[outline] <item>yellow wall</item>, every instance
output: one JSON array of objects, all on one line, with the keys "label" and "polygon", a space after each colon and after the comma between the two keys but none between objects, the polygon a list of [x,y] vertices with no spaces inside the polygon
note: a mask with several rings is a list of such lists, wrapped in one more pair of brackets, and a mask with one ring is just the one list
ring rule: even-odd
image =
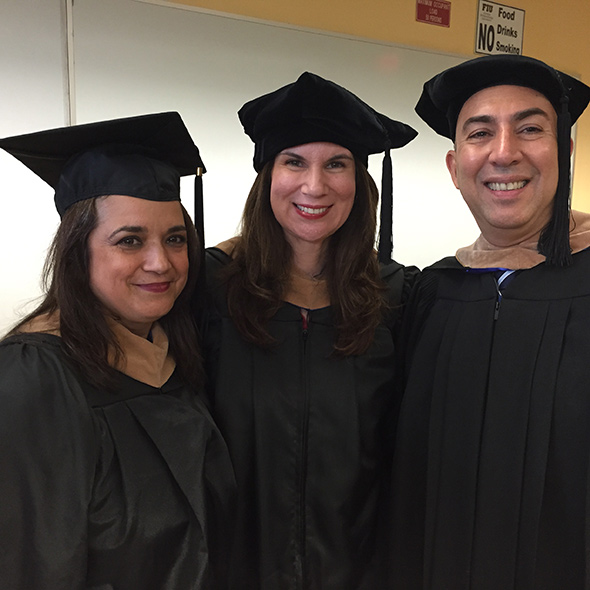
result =
[{"label": "yellow wall", "polygon": [[[318,29],[459,55],[467,58],[476,56],[474,49],[478,0],[451,0],[451,22],[449,28],[415,22],[416,0],[333,0],[194,0],[175,0],[175,3],[309,28]],[[547,62],[557,68],[577,76],[590,85],[590,51],[586,40],[590,29],[590,2],[586,0],[506,0],[505,4],[525,10],[523,53]],[[577,129],[574,194],[574,207],[590,212],[590,109],[581,119]]]}]

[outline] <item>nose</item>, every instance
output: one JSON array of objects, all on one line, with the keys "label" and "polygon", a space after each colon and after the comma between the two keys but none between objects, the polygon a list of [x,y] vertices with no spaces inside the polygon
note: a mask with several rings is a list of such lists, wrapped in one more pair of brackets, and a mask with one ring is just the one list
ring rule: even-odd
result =
[{"label": "nose", "polygon": [[302,192],[304,195],[317,198],[323,196],[326,192],[326,180],[325,175],[326,173],[322,166],[310,166],[308,170],[306,171],[302,186]]},{"label": "nose", "polygon": [[144,270],[157,273],[162,274],[169,270],[172,266],[165,247],[161,244],[154,244],[149,246],[145,250],[145,255],[143,265]]},{"label": "nose", "polygon": [[501,128],[497,133],[492,145],[492,153],[491,157],[494,164],[503,167],[508,167],[518,162],[522,156],[519,139],[512,129],[506,128]]}]

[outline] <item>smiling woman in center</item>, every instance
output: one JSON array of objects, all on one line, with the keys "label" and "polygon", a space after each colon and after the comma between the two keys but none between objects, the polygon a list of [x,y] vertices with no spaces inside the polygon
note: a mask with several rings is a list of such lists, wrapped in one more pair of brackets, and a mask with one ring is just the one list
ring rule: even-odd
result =
[{"label": "smiling woman in center", "polygon": [[[394,388],[396,345],[401,306],[416,272],[392,261],[388,238],[380,241],[379,256],[375,248],[379,192],[367,170],[368,155],[403,146],[415,137],[414,129],[378,113],[344,88],[313,74],[304,72],[296,82],[244,104],[238,116],[255,145],[254,166],[258,174],[245,205],[239,236],[207,250],[206,263],[210,303],[204,333],[206,362],[209,372],[213,413],[229,446],[238,485],[238,518],[232,588],[274,590],[278,588],[371,589],[383,587],[375,564],[379,547],[377,525],[382,509],[380,498],[388,471],[393,417],[397,402]],[[387,203],[381,212],[385,238],[392,208]]]}]

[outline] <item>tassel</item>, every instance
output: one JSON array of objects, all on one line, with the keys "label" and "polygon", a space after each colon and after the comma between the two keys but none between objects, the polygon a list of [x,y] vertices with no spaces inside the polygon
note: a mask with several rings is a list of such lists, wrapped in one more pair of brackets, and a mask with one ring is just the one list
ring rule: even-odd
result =
[{"label": "tassel", "polygon": [[392,162],[389,148],[385,152],[382,167],[381,207],[380,214],[380,223],[378,253],[378,259],[381,264],[388,264],[391,260],[393,247],[392,230],[393,189],[392,182]]},{"label": "tassel", "polygon": [[191,302],[191,308],[197,317],[203,317],[202,313],[206,302],[206,275],[204,259],[204,222],[203,199],[203,181],[202,183],[203,168],[198,167],[195,174],[194,191],[194,223],[198,236],[200,248],[200,254],[198,262],[199,266],[197,277]]},{"label": "tassel", "polygon": [[568,107],[569,99],[564,89],[560,102],[560,110],[557,119],[558,167],[559,171],[558,184],[554,200],[552,218],[548,224],[541,233],[538,244],[538,251],[545,256],[548,264],[560,267],[565,267],[572,264],[572,258],[569,237],[569,229],[571,204],[570,193],[570,165],[571,119]]},{"label": "tassel", "polygon": [[194,187],[194,222],[202,247],[204,247],[204,222],[203,199],[203,185],[202,181],[203,169],[199,166],[196,171]]}]

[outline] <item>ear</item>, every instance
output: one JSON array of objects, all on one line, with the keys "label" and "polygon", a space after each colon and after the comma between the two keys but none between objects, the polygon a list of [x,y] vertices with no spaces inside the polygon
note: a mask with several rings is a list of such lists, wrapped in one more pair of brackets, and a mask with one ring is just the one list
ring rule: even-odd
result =
[{"label": "ear", "polygon": [[456,154],[455,150],[450,150],[446,156],[446,165],[450,173],[453,183],[458,190],[459,188],[457,177],[456,160]]}]

